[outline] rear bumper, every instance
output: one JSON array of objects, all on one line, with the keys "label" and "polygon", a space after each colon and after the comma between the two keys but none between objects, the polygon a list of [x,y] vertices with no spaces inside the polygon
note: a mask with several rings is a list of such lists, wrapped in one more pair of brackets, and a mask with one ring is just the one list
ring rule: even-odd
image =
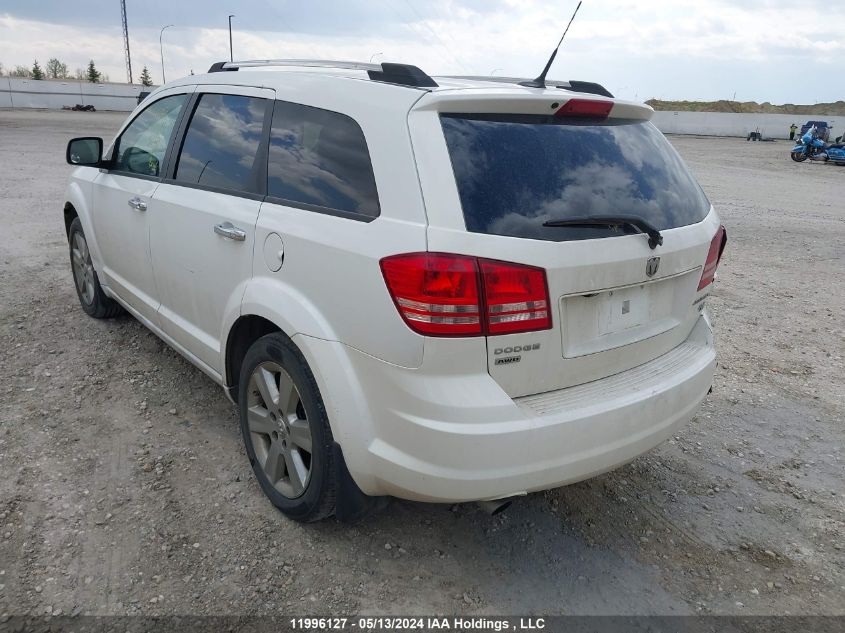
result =
[{"label": "rear bumper", "polygon": [[351,475],[365,493],[426,501],[449,502],[494,499],[552,488],[582,480],[624,464],[661,443],[692,417],[711,386],[716,363],[711,327],[702,316],[688,339],[674,350],[646,364],[602,380],[524,398],[510,399],[485,371],[451,376],[395,367],[340,344],[312,339],[304,341],[326,402],[336,440],[341,444]]}]

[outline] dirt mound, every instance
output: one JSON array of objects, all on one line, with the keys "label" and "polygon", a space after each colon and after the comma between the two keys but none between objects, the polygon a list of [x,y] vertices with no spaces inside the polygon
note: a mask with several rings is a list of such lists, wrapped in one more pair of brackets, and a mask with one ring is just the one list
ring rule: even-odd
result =
[{"label": "dirt mound", "polygon": [[741,102],[724,100],[703,102],[687,101],[667,101],[652,99],[645,102],[658,111],[724,112],[737,113],[772,113],[802,115],[824,115],[845,116],[845,101],[839,101],[831,103],[820,103],[812,105],[800,105],[792,104],[774,105],[768,102],[761,103],[753,102]]}]

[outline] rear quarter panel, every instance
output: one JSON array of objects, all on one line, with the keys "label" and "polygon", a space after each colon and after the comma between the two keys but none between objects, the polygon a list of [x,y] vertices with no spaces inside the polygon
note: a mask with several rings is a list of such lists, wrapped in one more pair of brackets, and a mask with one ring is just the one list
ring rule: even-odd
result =
[{"label": "rear quarter panel", "polygon": [[[359,123],[367,143],[379,197],[380,216],[367,222],[265,201],[262,205],[256,229],[253,277],[246,290],[241,311],[271,318],[291,336],[299,334],[342,343],[387,362],[406,367],[418,367],[422,362],[424,338],[412,332],[401,319],[386,288],[379,265],[380,258],[393,254],[426,250],[426,214],[408,131],[407,112],[422,93],[394,86],[347,80],[349,89],[330,98],[317,87],[326,85],[324,79],[303,77],[287,85],[277,85],[277,99],[343,113]],[[272,233],[279,235],[283,243],[284,263],[276,273],[271,268],[274,253],[265,254],[264,244]]]}]

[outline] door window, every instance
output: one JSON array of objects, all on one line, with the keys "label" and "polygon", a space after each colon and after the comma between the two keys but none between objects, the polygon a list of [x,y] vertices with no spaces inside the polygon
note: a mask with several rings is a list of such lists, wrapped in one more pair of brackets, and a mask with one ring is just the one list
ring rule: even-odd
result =
[{"label": "door window", "polygon": [[178,160],[175,177],[178,182],[249,193],[260,193],[263,183],[259,183],[258,155],[261,144],[267,100],[259,98],[236,95],[212,94],[202,94],[191,120]]},{"label": "door window", "polygon": [[290,203],[342,212],[371,218],[379,215],[379,201],[370,156],[362,130],[354,120],[346,115],[317,108],[276,101],[272,123],[268,163],[268,196]]},{"label": "door window", "polygon": [[153,103],[139,114],[124,131],[116,143],[115,158],[112,169],[118,171],[147,176],[156,177],[160,175],[168,145],[173,131],[188,95],[180,94],[163,98]]}]

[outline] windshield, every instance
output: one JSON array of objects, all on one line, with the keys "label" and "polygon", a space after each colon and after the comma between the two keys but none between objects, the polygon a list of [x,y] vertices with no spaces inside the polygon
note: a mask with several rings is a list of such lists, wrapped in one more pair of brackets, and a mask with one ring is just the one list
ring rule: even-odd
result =
[{"label": "windshield", "polygon": [[453,114],[442,114],[441,120],[455,175],[467,229],[472,232],[555,241],[585,239],[614,236],[614,228],[544,227],[543,222],[592,215],[637,215],[661,230],[693,224],[703,220],[710,210],[709,202],[679,156],[661,133],[649,122],[574,122],[545,116]]}]

